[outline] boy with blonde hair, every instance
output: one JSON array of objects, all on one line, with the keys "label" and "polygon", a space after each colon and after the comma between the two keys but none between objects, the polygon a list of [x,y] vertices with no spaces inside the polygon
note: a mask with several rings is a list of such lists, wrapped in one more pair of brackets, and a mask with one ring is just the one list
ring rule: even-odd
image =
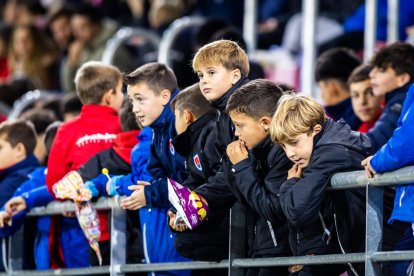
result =
[{"label": "boy with blonde hair", "polygon": [[[363,231],[358,231],[364,224],[365,217],[358,217],[365,203],[365,192],[359,189],[327,192],[331,178],[335,173],[358,170],[362,169],[360,163],[369,153],[369,139],[362,134],[351,131],[350,127],[342,120],[337,122],[327,118],[323,107],[310,97],[301,95],[284,95],[280,100],[271,124],[270,133],[272,140],[282,146],[287,156],[295,164],[288,172],[287,180],[283,183],[280,189],[280,201],[282,209],[288,221],[290,245],[294,255],[298,256],[343,253],[355,250],[354,246],[360,246],[363,242]],[[342,265],[324,265],[320,266],[290,266],[291,273],[296,272],[300,275],[338,275],[345,271],[346,267]],[[357,237],[356,233],[362,234]]]},{"label": "boy with blonde hair", "polygon": [[[83,64],[76,73],[75,81],[77,93],[83,105],[80,115],[74,119],[61,125],[53,143],[48,161],[48,171],[46,182],[49,192],[54,196],[52,186],[71,170],[76,170],[91,157],[101,151],[111,147],[117,135],[121,130],[118,114],[123,101],[122,84],[122,74],[116,67],[99,62],[91,61]],[[52,268],[61,267],[84,267],[90,265],[88,254],[89,247],[76,219],[68,218],[52,217],[52,224],[51,235],[57,235],[50,241],[53,241],[51,255]],[[99,212],[101,231],[100,245],[105,264],[109,262],[109,254],[110,237],[108,227],[108,212]],[[75,252],[69,249],[69,244],[78,243],[79,250]],[[56,233],[57,219],[60,219],[62,233]],[[95,254],[91,254],[91,264],[98,264]],[[60,244],[62,250],[58,250],[56,243]],[[74,240],[74,236],[79,237]]]}]

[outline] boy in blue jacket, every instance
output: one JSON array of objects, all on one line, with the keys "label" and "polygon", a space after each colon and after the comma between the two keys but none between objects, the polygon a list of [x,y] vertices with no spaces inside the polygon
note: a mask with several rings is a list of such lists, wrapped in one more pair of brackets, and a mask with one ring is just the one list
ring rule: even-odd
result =
[{"label": "boy in blue jacket", "polygon": [[[36,146],[36,134],[33,125],[28,122],[20,120],[9,122],[5,122],[0,125],[0,206],[3,206],[12,196],[15,191],[24,181],[28,180],[30,171],[31,172],[40,165],[33,153]],[[0,216],[0,227],[4,226],[2,222],[5,213],[1,211]]]},{"label": "boy in blue jacket", "polygon": [[[172,143],[172,139],[176,136],[175,123],[175,117],[169,106],[172,99],[178,94],[177,81],[173,71],[166,65],[159,63],[147,63],[124,77],[124,82],[128,85],[127,88],[128,97],[131,101],[133,105],[133,112],[143,127],[151,127],[153,134],[147,167],[147,171],[151,176],[151,180],[148,182],[141,179],[137,182],[133,182],[129,189],[133,191],[131,195],[121,200],[121,206],[126,209],[135,210],[146,206],[153,209],[155,208],[164,213],[159,215],[153,225],[157,230],[154,234],[155,241],[166,241],[165,236],[170,237],[165,244],[165,247],[155,246],[152,253],[158,254],[160,262],[184,261],[187,260],[178,254],[175,250],[173,237],[169,233],[168,227],[166,223],[167,217],[167,211],[170,206],[168,198],[167,183],[167,177],[181,183],[187,178],[187,174],[184,164],[184,158],[176,152]],[[189,271],[180,271],[175,273],[171,272],[177,275],[188,275]]]},{"label": "boy in blue jacket", "polygon": [[[3,207],[7,215],[6,219],[7,223],[0,233],[9,236],[19,229],[23,223],[26,215],[34,207],[46,206],[49,202],[53,201],[53,196],[49,193],[45,184],[45,180],[47,171],[46,167],[42,166],[30,173],[30,179],[23,183],[15,192],[12,197]],[[35,264],[37,270],[50,269],[49,246],[49,240],[50,216],[40,216],[37,221],[37,232],[34,249]],[[61,122],[58,121],[51,124],[45,129],[44,140],[46,154],[49,153],[54,137]],[[14,221],[12,225],[10,225],[10,220]]]},{"label": "boy in blue jacket", "polygon": [[[400,115],[396,128],[392,136],[388,142],[380,148],[378,152],[362,161],[364,167],[368,177],[372,177],[376,174],[379,174],[395,170],[402,167],[414,164],[414,152],[412,149],[412,142],[414,139],[414,85],[412,85],[409,90]],[[414,250],[414,185],[404,185],[397,187],[393,211],[389,223],[391,223],[395,220],[400,221],[407,222],[411,224],[405,233],[395,247],[395,250]],[[410,261],[392,262],[391,267],[395,275],[405,275]]]}]

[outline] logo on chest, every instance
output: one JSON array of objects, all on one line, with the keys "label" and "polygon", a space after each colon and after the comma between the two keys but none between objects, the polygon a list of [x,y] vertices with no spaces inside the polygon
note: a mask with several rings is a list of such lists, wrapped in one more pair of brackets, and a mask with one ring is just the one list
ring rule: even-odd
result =
[{"label": "logo on chest", "polygon": [[199,154],[195,154],[193,158],[194,164],[196,168],[200,171],[202,171],[202,168],[199,156],[197,155]]},{"label": "logo on chest", "polygon": [[170,139],[169,142],[169,149],[171,154],[174,155],[175,155],[175,151],[172,141],[172,139]]}]

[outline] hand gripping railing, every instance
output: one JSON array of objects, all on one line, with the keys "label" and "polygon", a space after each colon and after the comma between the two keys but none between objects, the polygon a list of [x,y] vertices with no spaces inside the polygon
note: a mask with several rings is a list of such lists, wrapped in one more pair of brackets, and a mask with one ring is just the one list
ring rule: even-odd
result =
[{"label": "hand gripping railing", "polygon": [[[96,267],[77,269],[65,269],[41,271],[21,271],[21,256],[22,250],[21,233],[16,233],[11,240],[10,269],[7,275],[90,275],[102,273],[108,273],[112,275],[121,275],[126,272],[158,271],[192,269],[206,269],[229,268],[229,275],[243,275],[243,269],[249,267],[283,266],[295,264],[307,264],[360,263],[365,262],[365,275],[381,275],[378,263],[384,261],[407,260],[414,259],[414,251],[403,251],[381,252],[383,192],[382,186],[391,185],[398,185],[414,183],[414,165],[368,179],[363,171],[340,173],[333,176],[331,183],[332,189],[367,188],[366,214],[366,252],[362,253],[340,254],[311,256],[247,259],[242,258],[245,254],[245,249],[242,245],[245,221],[244,214],[244,207],[239,204],[234,205],[231,211],[229,260],[224,260],[220,262],[188,262],[166,263],[136,264],[125,264],[125,211],[120,208],[118,202],[119,198],[100,198],[95,205],[97,209],[112,209],[111,230],[111,266]],[[63,211],[75,211],[75,206],[69,202],[52,202],[48,206],[34,209],[28,215],[33,216],[59,214]]]}]

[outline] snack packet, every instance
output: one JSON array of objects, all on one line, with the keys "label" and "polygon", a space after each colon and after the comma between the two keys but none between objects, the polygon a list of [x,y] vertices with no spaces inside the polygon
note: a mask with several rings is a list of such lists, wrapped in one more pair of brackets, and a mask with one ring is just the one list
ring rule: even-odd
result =
[{"label": "snack packet", "polygon": [[59,181],[53,185],[52,189],[55,194],[56,198],[73,200],[76,206],[76,215],[80,225],[92,249],[96,252],[100,265],[102,265],[102,258],[98,242],[101,234],[100,229],[100,222],[96,210],[90,200],[92,196],[90,190],[85,187],[82,178],[77,171],[70,171]]},{"label": "snack packet", "polygon": [[208,205],[205,199],[201,196],[192,191],[171,179],[168,179],[168,196],[169,200],[174,207],[177,211],[176,224],[184,222],[187,226],[191,230],[195,228],[200,225],[207,215],[209,210]]}]

